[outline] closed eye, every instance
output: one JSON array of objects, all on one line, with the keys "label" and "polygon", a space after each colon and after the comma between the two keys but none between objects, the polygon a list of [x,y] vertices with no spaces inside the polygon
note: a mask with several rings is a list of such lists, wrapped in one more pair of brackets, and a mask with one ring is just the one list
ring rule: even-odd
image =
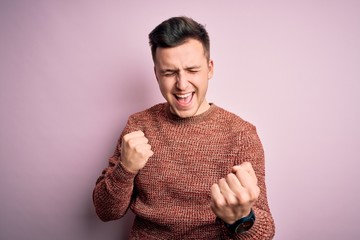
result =
[{"label": "closed eye", "polygon": [[190,67],[186,69],[187,72],[192,73],[196,73],[200,71],[200,68],[198,67]]},{"label": "closed eye", "polygon": [[177,73],[175,72],[166,72],[162,74],[162,76],[169,77],[173,76]]}]

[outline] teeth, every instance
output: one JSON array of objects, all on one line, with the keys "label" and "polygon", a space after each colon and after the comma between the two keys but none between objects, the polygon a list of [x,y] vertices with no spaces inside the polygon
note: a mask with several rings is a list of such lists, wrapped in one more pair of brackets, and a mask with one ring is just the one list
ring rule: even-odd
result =
[{"label": "teeth", "polygon": [[175,95],[179,98],[186,98],[190,96],[191,96],[192,93],[189,93],[181,95]]}]

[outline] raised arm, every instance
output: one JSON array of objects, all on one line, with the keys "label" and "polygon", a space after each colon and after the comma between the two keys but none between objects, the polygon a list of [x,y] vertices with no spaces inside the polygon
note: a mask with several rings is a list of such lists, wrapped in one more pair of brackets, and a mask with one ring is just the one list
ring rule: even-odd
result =
[{"label": "raised arm", "polygon": [[[223,231],[224,239],[249,239],[264,240],[273,239],[275,232],[275,225],[269,207],[267,199],[265,180],[265,168],[264,153],[262,145],[254,127],[250,125],[247,130],[242,132],[238,142],[239,144],[239,155],[238,162],[236,162],[232,172],[212,187],[212,208],[215,214],[224,222]],[[256,219],[253,226],[246,232],[237,234],[230,231],[224,224],[232,224],[241,218],[246,217],[250,212],[252,208]]]}]

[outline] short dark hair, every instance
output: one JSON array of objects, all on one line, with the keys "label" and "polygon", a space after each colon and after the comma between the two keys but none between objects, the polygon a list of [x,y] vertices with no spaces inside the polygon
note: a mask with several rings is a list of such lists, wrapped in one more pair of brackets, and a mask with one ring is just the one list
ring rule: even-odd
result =
[{"label": "short dark hair", "polygon": [[156,50],[158,47],[165,48],[169,48],[178,46],[184,43],[189,39],[195,39],[201,42],[203,46],[205,55],[209,60],[210,56],[210,40],[207,32],[204,26],[195,21],[191,18],[182,16],[183,17],[173,17],[164,21],[155,28],[149,35],[149,43],[151,47],[152,57],[155,63]]}]

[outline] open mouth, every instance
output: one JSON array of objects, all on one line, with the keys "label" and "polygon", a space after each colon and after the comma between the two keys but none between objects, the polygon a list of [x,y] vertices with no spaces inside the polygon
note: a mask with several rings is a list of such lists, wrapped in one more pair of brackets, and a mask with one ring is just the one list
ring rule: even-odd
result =
[{"label": "open mouth", "polygon": [[180,105],[185,105],[189,104],[192,100],[194,93],[192,92],[184,94],[175,94],[175,97]]}]

